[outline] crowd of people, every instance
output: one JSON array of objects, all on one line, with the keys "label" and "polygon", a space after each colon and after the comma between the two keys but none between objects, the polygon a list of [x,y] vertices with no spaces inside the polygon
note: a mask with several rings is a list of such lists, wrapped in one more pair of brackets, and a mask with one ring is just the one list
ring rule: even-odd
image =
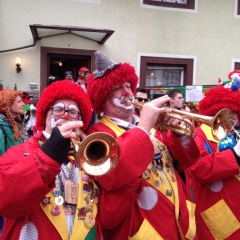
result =
[{"label": "crowd of people", "polygon": [[[170,130],[179,126],[184,127],[181,117],[175,118],[170,114],[175,109],[185,111],[183,93],[175,88],[170,90],[163,96],[150,101],[147,89],[137,88],[138,80],[134,67],[127,63],[113,62],[103,52],[95,51],[96,62],[95,71],[91,72],[85,66],[79,69],[77,82],[72,81],[72,73],[68,70],[64,80],[50,76],[49,85],[43,91],[37,103],[32,103],[29,109],[28,123],[20,122],[24,104],[23,94],[19,91],[7,90],[0,91],[0,211],[4,223],[0,239],[6,240],[13,239],[41,239],[123,240],[147,240],[164,239],[169,240],[188,239],[193,240],[210,239],[240,239],[240,208],[238,202],[240,195],[238,188],[240,184],[240,143],[237,139],[235,128],[240,120],[240,93],[238,83],[240,71],[231,72],[227,86],[222,84],[207,91],[198,106],[199,114],[209,116],[219,116],[218,122],[227,121],[222,125],[228,130],[224,136],[217,138],[208,123],[202,122],[195,127],[195,138]],[[110,143],[108,148],[102,149],[100,143],[96,148],[89,142],[91,151],[82,157],[83,163],[75,157],[80,156],[75,143],[86,138],[78,133],[83,132],[93,138],[98,133],[104,133],[111,136],[116,143]],[[99,153],[110,154],[104,166],[110,169],[103,175],[91,175],[83,162],[91,158],[95,167],[102,162]],[[164,116],[164,124],[170,128],[163,132],[155,125],[160,115]],[[99,121],[93,122],[94,113],[103,115]],[[223,109],[227,109],[224,116],[218,113]],[[109,141],[101,137],[98,142]],[[116,167],[110,163],[117,161]],[[117,145],[120,150],[120,155],[116,149]],[[25,129],[29,134],[27,138]]]}]

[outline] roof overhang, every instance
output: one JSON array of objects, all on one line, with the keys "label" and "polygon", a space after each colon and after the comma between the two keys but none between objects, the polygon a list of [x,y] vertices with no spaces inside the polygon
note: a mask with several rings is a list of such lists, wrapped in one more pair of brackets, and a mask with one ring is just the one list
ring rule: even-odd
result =
[{"label": "roof overhang", "polygon": [[67,26],[53,25],[49,25],[36,24],[32,25],[29,25],[29,26],[31,30],[34,41],[40,40],[41,38],[58,35],[63,34],[67,34],[69,33],[82,37],[95,41],[100,44],[104,44],[107,40],[114,32],[113,30],[103,29],[88,28],[80,27]]}]

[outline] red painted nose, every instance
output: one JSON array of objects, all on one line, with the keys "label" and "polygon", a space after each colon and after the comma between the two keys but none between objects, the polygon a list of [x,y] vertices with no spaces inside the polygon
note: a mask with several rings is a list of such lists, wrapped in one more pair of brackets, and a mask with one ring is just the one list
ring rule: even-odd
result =
[{"label": "red painted nose", "polygon": [[69,118],[69,116],[67,112],[66,111],[62,117],[62,119],[68,120]]}]

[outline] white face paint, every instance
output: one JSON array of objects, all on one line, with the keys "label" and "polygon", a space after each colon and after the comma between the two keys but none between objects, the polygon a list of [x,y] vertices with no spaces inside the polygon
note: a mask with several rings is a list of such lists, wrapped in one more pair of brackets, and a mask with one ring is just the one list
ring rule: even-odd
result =
[{"label": "white face paint", "polygon": [[[70,104],[67,106],[68,111],[69,110],[79,111],[79,109],[76,105]],[[60,102],[60,103],[55,104],[52,108],[54,108],[65,109],[65,105],[64,104]]]},{"label": "white face paint", "polygon": [[57,125],[62,119],[55,120],[57,119],[53,118],[55,117],[53,116],[50,121],[50,124],[52,129],[57,126]]},{"label": "white face paint", "polygon": [[133,109],[134,97],[130,98],[128,97],[130,96],[122,96],[121,99],[117,98],[114,98],[113,100],[113,104],[118,107],[120,107],[126,109]]},{"label": "white face paint", "polygon": [[61,126],[62,124],[66,122],[71,121],[81,120],[81,116],[78,115],[74,117],[74,118],[70,116],[75,114],[73,113],[69,113],[69,111],[81,112],[79,110],[79,108],[75,101],[66,99],[61,99],[57,101],[56,101],[52,108],[59,110],[61,115],[61,110],[68,110],[68,112],[65,112],[62,116],[55,116],[52,109],[49,109],[48,118],[47,116],[46,122],[46,126],[45,131],[50,134],[51,134],[52,129],[57,126]]}]

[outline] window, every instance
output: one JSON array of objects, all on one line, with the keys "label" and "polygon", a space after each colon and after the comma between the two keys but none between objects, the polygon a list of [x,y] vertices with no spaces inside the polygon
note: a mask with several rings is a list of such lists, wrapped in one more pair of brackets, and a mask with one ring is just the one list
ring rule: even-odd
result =
[{"label": "window", "polygon": [[184,67],[172,66],[161,66],[148,65],[146,71],[146,86],[179,86],[183,85]]},{"label": "window", "polygon": [[195,10],[195,1],[198,1],[196,0],[143,0],[143,5],[148,5],[160,7],[175,8],[182,9]]},{"label": "window", "polygon": [[139,87],[144,88],[154,88],[149,92],[151,96],[159,94],[159,91],[153,90],[155,88],[161,88],[161,86],[179,86],[194,85],[195,63],[194,65],[195,56],[177,56],[171,57],[171,55],[167,56],[168,55],[160,56],[142,56],[144,55],[149,55],[140,53],[139,56],[140,60],[139,71],[140,71],[139,76],[140,80],[139,81]]}]

